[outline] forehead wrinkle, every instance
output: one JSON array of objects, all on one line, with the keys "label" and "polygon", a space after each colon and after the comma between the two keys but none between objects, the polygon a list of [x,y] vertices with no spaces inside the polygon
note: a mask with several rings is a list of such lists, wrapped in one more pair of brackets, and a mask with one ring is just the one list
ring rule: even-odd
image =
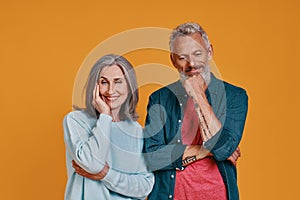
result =
[{"label": "forehead wrinkle", "polygon": [[201,43],[198,42],[193,39],[189,40],[190,39],[185,40],[184,38],[184,41],[180,41],[176,40],[174,43],[173,53],[179,55],[185,55],[197,52],[198,51],[204,52],[206,50],[205,47],[202,46]]},{"label": "forehead wrinkle", "polygon": [[107,80],[111,80],[124,79],[124,75],[123,72],[120,67],[116,65],[111,65],[113,66],[108,66],[104,68],[100,74],[100,78],[98,79],[103,78]]}]

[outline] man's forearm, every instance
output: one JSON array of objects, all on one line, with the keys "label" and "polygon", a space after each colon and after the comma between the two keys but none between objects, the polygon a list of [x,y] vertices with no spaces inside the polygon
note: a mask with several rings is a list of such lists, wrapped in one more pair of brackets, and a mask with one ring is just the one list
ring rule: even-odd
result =
[{"label": "man's forearm", "polygon": [[196,97],[193,97],[194,102],[196,111],[199,119],[199,123],[201,131],[201,135],[202,137],[204,142],[208,140],[216,134],[221,128],[221,123],[216,116],[213,111],[205,96],[204,92],[201,93],[203,94],[196,94]]}]

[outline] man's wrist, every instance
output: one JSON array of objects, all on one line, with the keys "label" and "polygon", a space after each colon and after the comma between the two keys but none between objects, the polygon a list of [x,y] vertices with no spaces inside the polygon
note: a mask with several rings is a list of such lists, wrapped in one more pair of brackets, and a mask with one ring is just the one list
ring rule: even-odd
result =
[{"label": "man's wrist", "polygon": [[191,163],[196,161],[197,159],[195,155],[194,156],[186,157],[186,158],[182,160],[182,165],[185,166]]}]

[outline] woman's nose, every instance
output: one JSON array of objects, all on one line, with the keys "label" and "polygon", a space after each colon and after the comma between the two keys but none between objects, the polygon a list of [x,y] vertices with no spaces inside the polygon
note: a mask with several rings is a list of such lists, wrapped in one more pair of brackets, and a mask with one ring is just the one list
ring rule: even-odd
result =
[{"label": "woman's nose", "polygon": [[107,90],[108,94],[113,94],[115,90],[115,85],[113,84],[109,84],[108,91]]}]

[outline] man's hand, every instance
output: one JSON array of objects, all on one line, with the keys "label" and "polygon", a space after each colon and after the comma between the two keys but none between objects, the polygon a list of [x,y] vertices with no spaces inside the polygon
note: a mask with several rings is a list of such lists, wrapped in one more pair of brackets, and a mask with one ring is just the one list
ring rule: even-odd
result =
[{"label": "man's hand", "polygon": [[221,123],[214,113],[212,108],[207,99],[205,93],[206,88],[207,90],[207,86],[202,76],[200,75],[195,75],[190,77],[185,80],[183,80],[183,85],[188,95],[192,97],[197,115],[198,115],[201,131],[201,136],[204,142],[210,139],[211,138],[221,129],[222,125]]},{"label": "man's hand", "polygon": [[201,153],[200,152],[201,145],[188,145],[190,146],[186,146],[184,153],[182,158],[183,160],[189,157],[195,156]]},{"label": "man's hand", "polygon": [[100,172],[96,174],[92,174],[87,172],[83,169],[73,160],[72,161],[72,165],[75,170],[76,173],[87,178],[98,181],[98,180],[102,180],[105,177],[109,170],[109,167],[107,163],[106,163],[104,167]]},{"label": "man's hand", "polygon": [[207,86],[205,82],[205,81],[201,75],[200,74],[198,75],[194,75],[185,79],[182,80],[183,85],[188,95],[192,97],[193,98],[197,98],[195,99],[199,100],[198,98],[204,99],[202,98],[205,98],[206,100],[205,93],[206,88],[207,90]]},{"label": "man's hand", "polygon": [[241,156],[241,152],[239,146],[234,152],[227,160],[231,161],[233,165],[235,165],[236,166],[238,158]]},{"label": "man's hand", "polygon": [[[213,156],[213,154],[212,154],[201,145],[188,145],[185,150],[182,158],[183,160],[183,166],[186,166],[196,161],[204,158],[209,156]],[[231,161],[233,165],[235,165],[236,167],[237,161],[241,156],[241,152],[239,146],[228,159],[227,157],[227,160]],[[190,160],[192,161],[186,162],[185,161],[189,160],[189,158],[193,158],[193,156],[195,156],[195,160],[191,159]]]}]

